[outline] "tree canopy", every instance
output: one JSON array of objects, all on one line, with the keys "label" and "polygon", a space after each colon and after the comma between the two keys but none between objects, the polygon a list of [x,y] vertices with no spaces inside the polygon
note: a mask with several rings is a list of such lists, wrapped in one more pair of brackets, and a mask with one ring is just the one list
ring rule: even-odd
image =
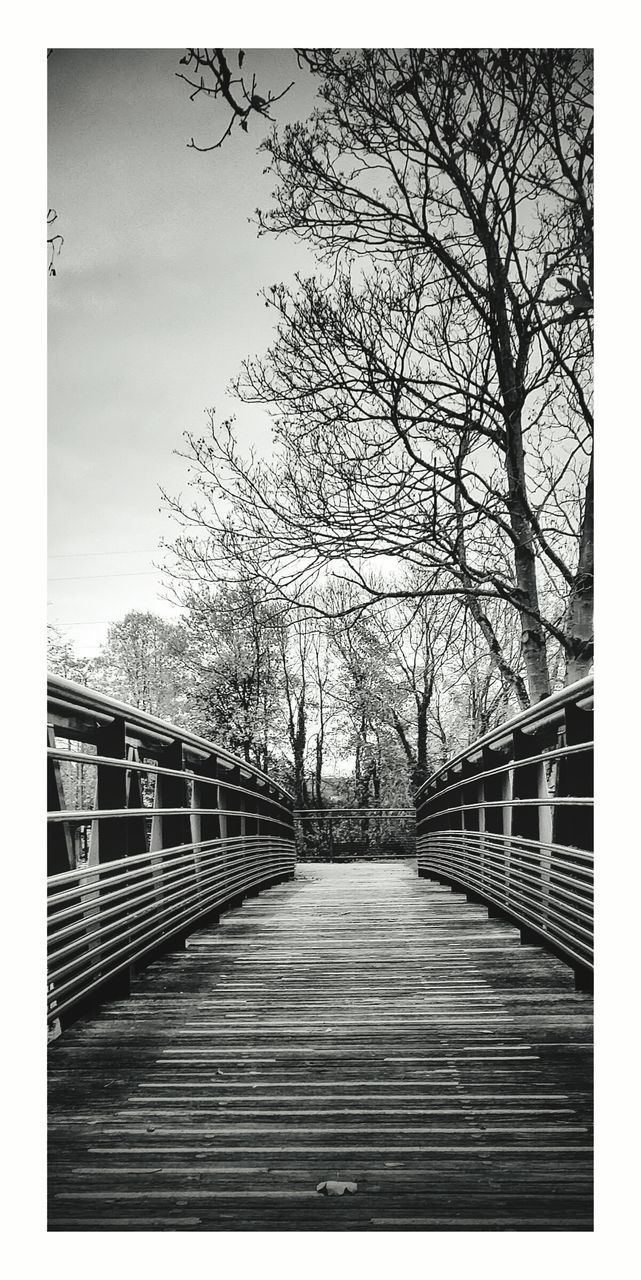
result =
[{"label": "tree canopy", "polygon": [[[276,339],[265,356],[247,360],[234,388],[241,399],[270,409],[275,448],[270,458],[243,456],[229,421],[219,426],[212,412],[207,436],[187,438],[201,500],[195,507],[173,502],[174,513],[208,539],[209,564],[238,564],[282,599],[302,598],[313,609],[319,583],[333,574],[357,588],[348,610],[356,613],[382,599],[459,599],[484,641],[504,685],[521,706],[548,694],[560,651],[569,681],[586,672],[592,661],[593,506],[592,485],[592,64],[588,50],[320,50],[300,49],[298,61],[317,81],[320,105],[307,121],[274,129],[262,145],[276,183],[272,208],[256,215],[263,234],[291,234],[313,246],[319,271],[290,289],[276,284],[264,294],[277,319]],[[508,655],[494,620],[495,610],[506,610],[520,636],[520,652]],[[381,585],[380,564],[394,567]]]}]

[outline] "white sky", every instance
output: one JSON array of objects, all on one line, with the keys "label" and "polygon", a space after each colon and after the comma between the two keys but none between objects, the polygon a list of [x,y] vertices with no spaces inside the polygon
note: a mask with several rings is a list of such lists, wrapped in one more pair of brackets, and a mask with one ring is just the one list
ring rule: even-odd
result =
[{"label": "white sky", "polygon": [[[172,613],[161,597],[161,575],[154,569],[160,538],[174,536],[178,529],[160,509],[159,484],[172,493],[185,489],[187,464],[174,456],[184,430],[205,429],[204,409],[215,406],[221,417],[237,411],[245,439],[267,441],[270,426],[265,413],[236,405],[224,394],[243,357],[266,348],[273,320],[256,294],[261,287],[312,267],[311,256],[292,240],[261,237],[248,221],[256,206],[267,207],[274,180],[263,175],[266,158],[255,151],[264,131],[252,119],[247,136],[237,130],[221,149],[203,156],[185,146],[192,134],[199,144],[216,140],[228,119],[201,96],[191,104],[188,87],[174,76],[183,50],[55,50],[49,60],[49,204],[56,209],[64,244],[49,286],[48,615],[85,653],[95,654],[109,624],[134,607]],[[259,92],[277,91],[295,77],[296,85],[277,107],[279,122],[307,115],[312,106],[311,80],[297,66],[292,50],[247,51],[244,70],[256,68]]]}]

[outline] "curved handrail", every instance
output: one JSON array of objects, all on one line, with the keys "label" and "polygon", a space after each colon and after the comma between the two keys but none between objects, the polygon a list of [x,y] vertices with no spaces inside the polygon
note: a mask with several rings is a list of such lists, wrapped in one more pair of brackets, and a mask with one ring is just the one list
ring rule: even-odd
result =
[{"label": "curved handrail", "polygon": [[416,794],[418,874],[439,879],[519,925],[524,939],[546,945],[574,968],[580,986],[590,987],[593,962],[592,712],[594,688],[592,675],[563,689],[492,730],[452,758],[431,775]]},{"label": "curved handrail", "polygon": [[466,759],[476,755],[484,748],[498,746],[503,740],[507,741],[514,730],[531,731],[556,716],[560,717],[566,705],[585,703],[594,695],[594,677],[590,675],[559,690],[508,720],[503,722],[462,750],[441,766],[421,784],[416,793],[417,799],[426,788],[432,785],[445,772],[451,771]]},{"label": "curved handrail", "polygon": [[[145,963],[154,951],[206,921],[241,897],[292,875],[296,861],[292,796],[281,784],[250,763],[202,737],[99,692],[57,676],[48,677],[48,1017],[56,1029],[89,1000],[127,991],[132,964]],[[87,805],[87,774],[94,786],[94,805]]]},{"label": "curved handrail", "polygon": [[250,772],[281,792],[284,797],[293,802],[293,796],[285,787],[256,766],[237,756],[228,749],[210,741],[192,732],[86,686],[81,685],[49,672],[47,678],[47,691],[48,703],[58,697],[81,710],[119,716],[154,742],[176,739],[207,756],[214,755]]}]

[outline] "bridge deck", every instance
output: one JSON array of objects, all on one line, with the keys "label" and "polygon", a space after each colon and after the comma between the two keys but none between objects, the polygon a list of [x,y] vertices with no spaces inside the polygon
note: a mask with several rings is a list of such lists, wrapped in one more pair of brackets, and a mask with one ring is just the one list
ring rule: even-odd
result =
[{"label": "bridge deck", "polygon": [[[520,947],[518,932],[440,885],[416,878],[415,863],[299,865],[295,880],[274,887],[189,938],[187,948],[152,963],[136,982],[132,998],[111,1004],[69,1029],[51,1049],[50,1228],[56,1230],[579,1230],[591,1228],[591,997],[574,992],[571,971],[536,947]],[[315,1186],[326,1179],[356,1181],[356,1194],[321,1196]]]}]

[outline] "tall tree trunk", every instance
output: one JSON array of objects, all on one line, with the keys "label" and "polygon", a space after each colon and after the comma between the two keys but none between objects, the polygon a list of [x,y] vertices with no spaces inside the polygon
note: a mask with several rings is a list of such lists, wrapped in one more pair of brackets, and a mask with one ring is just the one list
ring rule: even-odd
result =
[{"label": "tall tree trunk", "polygon": [[512,409],[506,419],[506,472],[508,487],[508,509],[514,540],[514,563],[516,583],[519,594],[519,611],[521,626],[521,645],[532,703],[549,697],[550,687],[545,631],[541,625],[533,532],[527,513],[525,466],[522,433],[521,410],[519,406]]},{"label": "tall tree trunk", "polygon": [[522,318],[515,331],[519,334],[519,350],[516,359],[513,353],[506,290],[506,270],[489,229],[481,237],[485,242],[490,277],[492,281],[491,304],[495,315],[490,338],[504,407],[505,437],[505,465],[508,494],[508,510],[514,545],[513,553],[516,584],[518,589],[522,652],[532,701],[537,702],[548,696],[550,691],[545,632],[540,620],[534,537],[528,510],[522,416],[524,398],[523,385],[529,344]]},{"label": "tall tree trunk", "polygon": [[414,793],[427,778],[429,772],[427,754],[427,719],[429,704],[429,697],[418,692],[415,696],[417,711],[417,742],[416,761],[412,773],[412,789]]},{"label": "tall tree trunk", "polygon": [[316,736],[314,780],[315,784],[315,803],[318,808],[322,808],[322,777],[323,755],[324,733],[321,729]]},{"label": "tall tree trunk", "polygon": [[305,775],[306,724],[305,696],[302,691],[297,705],[295,718],[290,714],[290,737],[294,761],[294,790],[297,807],[307,807],[308,796]]},{"label": "tall tree trunk", "polygon": [[369,806],[369,795],[370,769],[366,762],[367,767],[363,768],[363,747],[367,747],[367,729],[364,716],[360,726],[356,744],[355,774],[356,786],[356,799],[357,807],[363,811],[363,816],[360,821],[361,840],[364,849],[368,849],[369,839],[369,820],[367,813]]},{"label": "tall tree trunk", "polygon": [[[466,543],[458,473],[457,469],[457,481],[455,491],[455,504],[457,535],[456,542],[456,557],[461,570],[461,580],[468,593],[465,599],[467,607],[486,642],[491,659],[499,672],[504,686],[510,688],[514,693],[521,710],[527,709],[530,704],[527,688],[521,675],[515,671],[505,657],[500,643],[490,620],[482,607],[479,599],[474,593],[473,584],[467,568]],[[461,467],[462,457],[458,456],[457,467]]]},{"label": "tall tree trunk", "polygon": [[318,705],[319,727],[316,737],[315,756],[315,789],[316,795],[315,802],[318,808],[322,808],[322,776],[325,727],[323,684],[321,677],[318,655],[318,650],[316,650],[316,671],[318,686]]},{"label": "tall tree trunk", "polygon": [[419,769],[427,770],[427,718],[429,703],[428,697],[418,694],[416,698],[417,708],[417,757],[416,762]]},{"label": "tall tree trunk", "polygon": [[593,658],[593,596],[594,574],[594,523],[593,500],[593,456],[590,463],[585,499],[585,508],[579,546],[579,556],[577,570],[571,590],[568,607],[567,624],[569,643],[566,673],[566,682],[571,683],[588,674]]},{"label": "tall tree trunk", "polygon": [[304,746],[297,742],[293,746],[294,764],[294,790],[296,805],[300,808],[307,808],[307,790],[305,777],[304,760]]},{"label": "tall tree trunk", "polygon": [[415,754],[407,736],[406,730],[399,717],[396,711],[392,708],[392,721],[408,763],[411,768],[415,767],[416,761]]},{"label": "tall tree trunk", "polygon": [[378,807],[380,803],[381,771],[381,754],[380,737],[377,731],[376,736],[377,744],[376,754],[371,767],[372,790],[374,803],[374,807]]}]

